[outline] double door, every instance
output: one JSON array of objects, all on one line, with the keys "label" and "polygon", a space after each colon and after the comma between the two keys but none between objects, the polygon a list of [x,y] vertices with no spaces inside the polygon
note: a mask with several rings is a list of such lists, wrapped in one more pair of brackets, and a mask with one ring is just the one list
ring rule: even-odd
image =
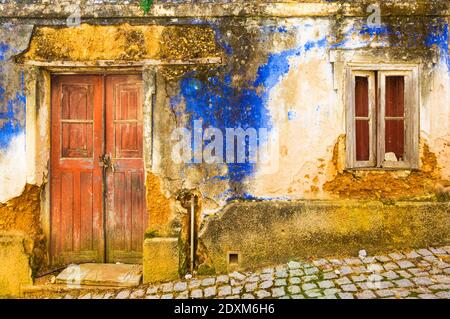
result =
[{"label": "double door", "polygon": [[141,263],[144,233],[147,222],[143,154],[143,98],[142,79],[140,75],[60,75],[52,77],[51,152],[51,256],[53,264],[61,264],[91,262],[108,262]]}]

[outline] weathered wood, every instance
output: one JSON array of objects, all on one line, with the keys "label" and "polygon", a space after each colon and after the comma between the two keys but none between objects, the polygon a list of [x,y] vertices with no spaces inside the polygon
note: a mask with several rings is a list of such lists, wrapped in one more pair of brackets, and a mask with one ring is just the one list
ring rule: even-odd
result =
[{"label": "weathered wood", "polygon": [[106,170],[106,193],[107,261],[112,262],[141,262],[144,233],[147,222],[144,180],[143,145],[143,84],[141,75],[110,75],[105,77],[106,89],[106,144],[105,153],[111,155],[114,168]]},{"label": "weathered wood", "polygon": [[[374,167],[376,162],[376,110],[375,77],[375,73],[371,71],[349,71],[349,78],[347,86],[348,101],[347,114],[347,168],[361,168]],[[357,154],[357,142],[356,121],[363,120],[368,122],[367,127],[369,133],[368,142],[368,153],[369,157],[366,159],[358,159]],[[367,114],[358,114],[361,115],[367,115],[365,116],[359,116],[356,112],[356,77],[367,78]]]},{"label": "weathered wood", "polygon": [[[346,164],[348,168],[409,169],[415,169],[419,167],[419,106],[420,96],[418,78],[418,66],[411,64],[376,64],[360,62],[356,63],[349,63],[347,68],[346,93],[347,105],[346,109],[347,131],[346,143],[347,147]],[[370,141],[371,156],[369,161],[357,161],[357,126],[356,121],[368,120],[372,123],[369,126],[371,130]],[[369,117],[356,115],[356,77],[369,77]],[[402,78],[404,83],[395,89],[386,86],[386,77]],[[400,160],[394,161],[385,160],[385,152],[394,152]],[[398,96],[394,99],[388,90],[397,90]],[[398,121],[403,121],[403,125],[393,123]],[[377,88],[375,84],[375,73],[377,77]],[[359,126],[359,134],[363,134]],[[400,141],[392,139],[402,139],[404,143]],[[403,95],[398,93],[403,90]]]},{"label": "weathered wood", "polygon": [[[51,177],[51,215],[52,259],[54,263],[87,262],[141,262],[144,232],[147,224],[145,184],[143,157],[143,85],[141,75],[64,75],[54,77],[52,96],[52,154]],[[107,168],[101,159],[105,154],[109,155],[111,162]]]},{"label": "weathered wood", "polygon": [[62,263],[95,261],[99,262],[103,261],[104,250],[103,237],[102,171],[98,164],[98,157],[102,155],[103,148],[102,129],[103,83],[99,76],[54,76],[52,83],[52,107],[51,176],[51,247],[52,263],[57,264]]}]

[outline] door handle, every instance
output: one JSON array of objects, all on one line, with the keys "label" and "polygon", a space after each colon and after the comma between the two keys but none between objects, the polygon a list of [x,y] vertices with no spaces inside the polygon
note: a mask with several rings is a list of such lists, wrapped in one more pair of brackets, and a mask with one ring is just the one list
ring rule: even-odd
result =
[{"label": "door handle", "polygon": [[109,167],[110,161],[107,154],[102,154],[104,155],[99,156],[99,165],[105,169],[107,169]]},{"label": "door handle", "polygon": [[114,162],[110,153],[108,154],[104,154],[98,158],[100,159],[99,164],[99,165],[105,169],[111,168],[112,172],[116,171],[115,170],[115,167]]}]

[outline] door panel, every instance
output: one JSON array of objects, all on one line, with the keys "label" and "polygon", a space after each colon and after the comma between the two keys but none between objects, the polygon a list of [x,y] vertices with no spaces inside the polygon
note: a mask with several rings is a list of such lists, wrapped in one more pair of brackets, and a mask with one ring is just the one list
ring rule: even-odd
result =
[{"label": "door panel", "polygon": [[72,262],[102,262],[104,257],[103,213],[102,196],[103,189],[102,176],[102,170],[98,164],[98,158],[102,155],[103,145],[102,109],[103,105],[103,83],[100,76],[55,76],[52,80],[52,106],[51,151],[51,250],[52,264],[64,264]]},{"label": "door panel", "polygon": [[111,262],[127,262],[134,263],[141,262],[142,256],[142,249],[145,227],[147,220],[145,201],[143,154],[143,118],[142,77],[137,75],[115,75],[106,77],[105,83],[106,87],[106,154],[110,155],[114,169],[108,169],[106,173],[106,185],[107,189],[106,202],[106,227],[107,231],[106,238],[107,260]]}]

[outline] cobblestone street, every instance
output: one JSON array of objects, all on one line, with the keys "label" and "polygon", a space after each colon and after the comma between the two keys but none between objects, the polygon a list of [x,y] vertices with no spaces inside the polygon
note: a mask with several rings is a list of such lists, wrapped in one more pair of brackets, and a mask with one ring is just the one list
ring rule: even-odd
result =
[{"label": "cobblestone street", "polygon": [[309,263],[294,261],[275,267],[266,268],[259,271],[242,273],[236,272],[215,277],[193,278],[154,285],[144,285],[131,289],[94,291],[86,290],[71,290],[70,292],[49,294],[38,297],[73,299],[166,299],[207,298],[239,298],[243,299],[284,298],[302,299],[308,298],[345,299],[402,298],[439,299],[450,299],[450,246],[436,248],[420,249],[401,253],[397,252],[383,255],[367,256],[365,251],[361,251],[359,257],[334,259],[335,258],[313,260]]}]

